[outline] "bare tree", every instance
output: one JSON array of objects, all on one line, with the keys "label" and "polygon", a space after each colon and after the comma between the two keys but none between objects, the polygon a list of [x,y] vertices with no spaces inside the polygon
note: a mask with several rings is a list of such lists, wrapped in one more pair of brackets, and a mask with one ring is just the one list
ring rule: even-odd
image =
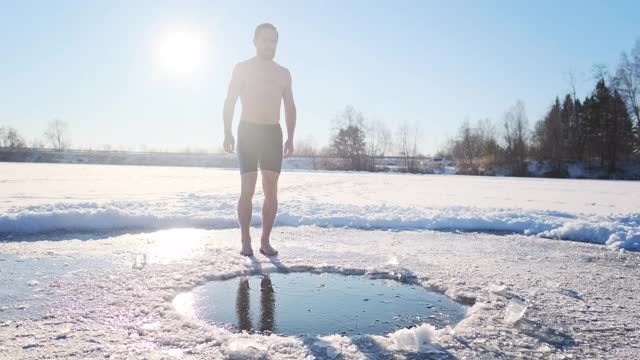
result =
[{"label": "bare tree", "polygon": [[392,135],[390,129],[383,124],[377,131],[377,142],[378,140],[381,156],[385,156],[389,152],[390,152],[393,146],[393,142]]},{"label": "bare tree", "polygon": [[634,149],[636,153],[640,153],[640,39],[638,39],[630,55],[623,52],[615,75],[612,80],[612,84],[615,90],[619,92],[623,99],[628,109],[629,113],[635,120],[635,142]]},{"label": "bare tree", "polygon": [[302,139],[298,138],[296,141],[295,150],[296,148],[296,154],[300,156],[311,156],[317,154],[316,145],[316,141],[312,135],[308,135],[306,138]]},{"label": "bare tree", "polygon": [[477,134],[480,144],[480,155],[482,160],[482,164],[485,169],[494,167],[496,165],[500,150],[497,138],[497,131],[496,127],[490,119],[486,118],[477,122]]},{"label": "bare tree", "polygon": [[572,70],[568,72],[568,79],[571,90],[571,91],[573,97],[573,99],[577,99],[576,94],[576,82],[577,84],[576,76],[575,72]]},{"label": "bare tree", "polygon": [[440,151],[437,157],[441,158],[445,154],[456,160],[457,166],[457,170],[459,174],[477,174],[486,173],[494,170],[501,149],[498,143],[495,126],[490,119],[483,119],[478,121],[475,126],[471,125],[468,120],[465,120],[458,130],[458,135],[453,139],[448,140],[445,150]]},{"label": "bare tree", "polygon": [[44,142],[39,138],[35,138],[31,140],[30,147],[36,149],[40,149],[45,147]]},{"label": "bare tree", "polygon": [[613,79],[613,85],[616,90],[618,90],[623,97],[631,113],[635,116],[636,121],[640,121],[640,104],[639,100],[640,92],[640,65],[632,63],[626,53],[623,52],[621,56],[621,60],[615,76]]},{"label": "bare tree", "polygon": [[365,128],[366,144],[367,144],[366,149],[367,156],[372,159],[378,156],[380,152],[379,147],[378,139],[376,135],[377,129],[379,122],[374,122],[369,125]]},{"label": "bare tree", "polygon": [[388,128],[384,123],[380,121],[376,121],[366,128],[367,146],[367,153],[369,157],[384,157],[389,150],[392,144],[391,132]]},{"label": "bare tree", "polygon": [[404,157],[404,164],[407,171],[414,173],[418,171],[418,163],[416,159],[418,155],[418,144],[420,136],[420,129],[416,123],[412,128],[406,121],[398,127],[396,141],[397,151],[400,156]]},{"label": "bare tree", "polygon": [[70,140],[69,136],[68,123],[58,119],[56,119],[49,123],[48,127],[44,134],[45,138],[54,150],[61,151],[68,149],[70,146]]},{"label": "bare tree", "polygon": [[332,131],[334,136],[341,129],[346,128],[350,126],[355,126],[359,128],[364,130],[366,128],[364,115],[360,112],[356,110],[353,106],[347,105],[342,112],[335,116],[333,120],[333,127]]},{"label": "bare tree", "polygon": [[592,67],[592,76],[595,81],[604,80],[608,78],[609,78],[609,72],[607,66],[603,64],[594,64]]},{"label": "bare tree", "polygon": [[417,123],[415,123],[412,129],[411,144],[410,153],[412,160],[408,169],[410,172],[414,173],[419,171],[419,163],[417,158],[420,154],[418,145],[421,138],[421,131]]},{"label": "bare tree", "polygon": [[295,147],[297,156],[308,157],[312,159],[313,170],[316,170],[318,166],[318,160],[317,162],[318,152],[316,142],[312,135],[308,135],[304,140],[297,139]]},{"label": "bare tree", "polygon": [[528,173],[527,169],[526,160],[528,153],[528,142],[529,136],[528,121],[523,101],[519,100],[504,116],[504,122],[505,132],[504,139],[506,144],[505,151],[506,160],[511,169],[512,176],[524,176]]},{"label": "bare tree", "polygon": [[458,138],[454,142],[452,148],[452,152],[454,157],[462,167],[467,168],[473,168],[473,161],[476,156],[472,140],[472,131],[470,126],[468,120],[464,120],[466,121],[460,126]]},{"label": "bare tree", "polygon": [[0,147],[15,148],[24,148],[26,145],[24,138],[20,135],[16,129],[11,127],[0,127]]}]

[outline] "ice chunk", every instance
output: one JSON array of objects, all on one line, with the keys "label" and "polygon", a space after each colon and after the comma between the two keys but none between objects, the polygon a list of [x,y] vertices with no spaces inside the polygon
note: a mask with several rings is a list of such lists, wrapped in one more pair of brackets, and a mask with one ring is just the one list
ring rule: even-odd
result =
[{"label": "ice chunk", "polygon": [[385,263],[388,265],[393,266],[397,266],[399,265],[399,261],[397,257],[398,256],[393,256]]},{"label": "ice chunk", "polygon": [[40,284],[39,283],[37,280],[32,280],[27,283],[27,285],[30,287],[34,287]]},{"label": "ice chunk", "polygon": [[147,261],[146,256],[146,254],[138,254],[135,259],[133,267],[133,269],[137,269],[138,270],[142,269],[145,265]]},{"label": "ice chunk", "polygon": [[493,283],[492,282],[489,286],[489,290],[493,293],[495,293],[497,294],[505,291],[506,290],[506,286]]},{"label": "ice chunk", "polygon": [[390,334],[391,339],[393,340],[397,348],[400,350],[417,351],[423,344],[429,344],[435,335],[436,331],[435,327],[429,324],[423,324],[417,327],[408,329],[402,329]]},{"label": "ice chunk", "polygon": [[509,324],[514,324],[523,317],[528,307],[528,306],[524,300],[516,298],[510,300],[505,312],[504,321]]},{"label": "ice chunk", "polygon": [[614,233],[615,234],[610,235],[610,236],[606,242],[607,247],[608,247],[615,250],[616,249],[620,249],[624,243],[620,237],[619,235]]},{"label": "ice chunk", "polygon": [[547,288],[554,289],[560,287],[561,284],[557,281],[553,279],[546,277],[545,277],[544,284]]},{"label": "ice chunk", "polygon": [[263,357],[268,348],[268,346],[252,340],[247,338],[237,338],[228,343],[227,349],[231,354],[230,358],[243,359],[255,359]]}]

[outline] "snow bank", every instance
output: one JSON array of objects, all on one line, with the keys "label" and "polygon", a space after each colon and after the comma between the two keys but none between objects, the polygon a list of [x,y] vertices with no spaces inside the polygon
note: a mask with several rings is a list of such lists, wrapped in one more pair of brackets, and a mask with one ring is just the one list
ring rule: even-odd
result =
[{"label": "snow bank", "polygon": [[[276,225],[294,227],[312,225],[323,227],[339,227],[384,230],[430,230],[453,231],[509,232],[555,239],[571,240],[609,245],[630,250],[640,250],[640,215],[624,216],[574,215],[552,211],[526,211],[515,209],[494,209],[490,210],[467,207],[435,208],[422,207],[360,206],[305,202],[301,201],[281,204]],[[59,204],[27,207],[0,216],[0,233],[18,234],[57,231],[100,231],[124,229],[155,229],[181,227],[220,229],[236,227],[235,199],[230,197],[214,205],[194,201],[175,206],[165,203],[128,202]],[[260,225],[260,205],[254,207],[253,225]]]},{"label": "snow bank", "polygon": [[[280,181],[278,226],[313,226],[387,230],[422,230],[508,232],[541,237],[594,243],[631,250],[640,250],[640,182],[534,179],[392,174],[371,174],[340,172],[310,172],[296,171],[284,173]],[[149,230],[178,227],[220,229],[237,227],[236,208],[239,184],[239,173],[230,170],[158,167],[51,164],[0,164],[0,230],[0,234],[9,235],[58,231],[101,231],[125,229],[142,229]],[[260,215],[263,196],[258,185],[255,199],[253,225],[260,225]]]}]

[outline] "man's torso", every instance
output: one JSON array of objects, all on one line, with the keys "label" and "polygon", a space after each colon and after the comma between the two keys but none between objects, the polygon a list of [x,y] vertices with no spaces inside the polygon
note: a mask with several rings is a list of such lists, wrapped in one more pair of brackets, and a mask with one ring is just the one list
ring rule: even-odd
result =
[{"label": "man's torso", "polygon": [[280,119],[280,110],[283,93],[286,88],[288,81],[287,70],[283,67],[272,61],[262,61],[254,58],[240,63],[241,79],[241,87],[240,96],[242,107],[241,122],[248,122],[266,124],[278,124]]}]

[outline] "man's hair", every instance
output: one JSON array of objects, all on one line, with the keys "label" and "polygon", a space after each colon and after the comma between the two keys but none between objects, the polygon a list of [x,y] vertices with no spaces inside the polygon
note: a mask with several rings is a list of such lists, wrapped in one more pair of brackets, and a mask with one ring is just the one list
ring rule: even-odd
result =
[{"label": "man's hair", "polygon": [[271,29],[275,31],[278,33],[276,28],[273,24],[269,23],[262,23],[256,27],[254,34],[254,40],[258,38],[258,36],[262,31],[267,29]]}]

